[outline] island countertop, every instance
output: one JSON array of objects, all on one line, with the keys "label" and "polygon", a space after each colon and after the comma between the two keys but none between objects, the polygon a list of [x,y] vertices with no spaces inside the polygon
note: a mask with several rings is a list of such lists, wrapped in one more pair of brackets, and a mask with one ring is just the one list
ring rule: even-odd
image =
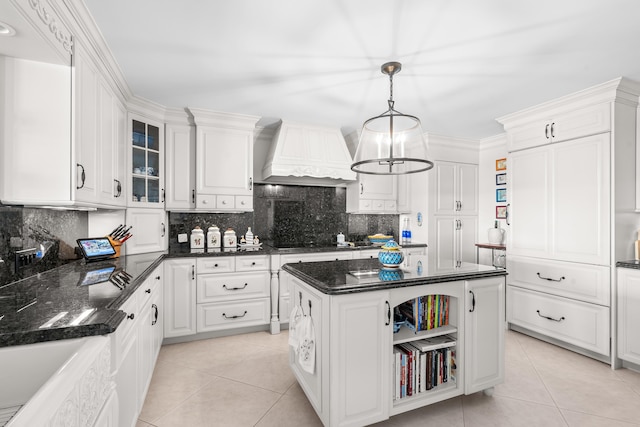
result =
[{"label": "island countertop", "polygon": [[507,270],[495,267],[470,263],[462,263],[457,268],[455,262],[451,262],[451,267],[436,266],[432,263],[430,264],[427,256],[412,256],[411,265],[397,268],[386,268],[376,259],[357,259],[351,260],[284,264],[283,270],[300,279],[311,286],[326,294],[330,295],[372,291],[410,286],[464,280],[507,275]]}]

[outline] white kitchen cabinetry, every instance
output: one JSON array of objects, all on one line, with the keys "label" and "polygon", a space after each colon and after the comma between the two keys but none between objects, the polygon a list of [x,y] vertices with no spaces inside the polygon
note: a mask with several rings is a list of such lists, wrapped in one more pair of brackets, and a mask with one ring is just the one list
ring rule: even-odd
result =
[{"label": "white kitchen cabinetry", "polygon": [[161,310],[156,311],[153,306],[161,297],[162,292],[161,273],[162,267],[158,267],[137,289],[120,309],[125,312],[126,317],[118,327],[112,338],[114,351],[112,356],[114,361],[116,389],[118,398],[118,426],[134,426],[140,413],[151,378],[160,347],[156,348],[157,341],[154,336],[162,326],[158,322]]},{"label": "white kitchen cabinetry", "polygon": [[507,299],[507,317],[510,327],[568,347],[592,357],[617,365],[615,350],[611,346],[614,311],[611,282],[615,279],[614,259],[631,259],[636,219],[627,213],[633,211],[635,204],[635,189],[621,183],[634,181],[635,174],[636,113],[640,89],[635,84],[622,78],[498,119],[504,125],[509,142],[509,211]]},{"label": "white kitchen cabinetry", "polygon": [[233,257],[210,257],[197,259],[197,332],[205,332],[252,326],[265,325],[269,323],[270,315],[270,288],[269,255],[244,255]]},{"label": "white kitchen cabinetry", "polygon": [[398,213],[397,201],[398,197],[398,178],[394,175],[385,175],[357,174],[357,180],[347,184],[347,212],[352,213]]},{"label": "white kitchen cabinetry", "polygon": [[477,217],[435,216],[430,223],[430,245],[433,249],[429,253],[435,259],[437,268],[459,267],[464,262],[474,263],[476,259],[475,245],[477,238]]},{"label": "white kitchen cabinetry", "polygon": [[168,244],[168,228],[167,215],[165,210],[144,208],[129,208],[126,212],[126,224],[131,227],[132,237],[126,241],[123,246],[129,255],[134,254],[154,252],[165,250]]},{"label": "white kitchen cabinetry", "polygon": [[169,259],[164,261],[164,276],[163,280],[164,286],[164,337],[168,338],[192,335],[196,333],[196,258],[183,258],[181,259]]},{"label": "white kitchen cabinetry", "polygon": [[162,281],[163,267],[161,266],[155,269],[139,288],[139,304],[140,310],[139,349],[138,371],[140,372],[140,380],[138,383],[138,396],[143,396],[139,402],[138,413],[140,412],[151,380],[155,363],[159,352],[163,337],[162,299],[163,285]]},{"label": "white kitchen cabinetry", "polygon": [[466,281],[465,336],[465,394],[469,394],[479,391],[488,389],[503,382],[505,374],[504,355],[505,297],[505,278],[492,278],[470,281]]},{"label": "white kitchen cabinetry", "polygon": [[79,201],[109,206],[125,207],[125,155],[126,111],[124,106],[100,72],[98,67],[84,48],[81,42],[76,42],[75,46],[74,65],[75,70],[76,130],[75,156],[76,160],[76,196]]},{"label": "white kitchen cabinetry", "polygon": [[636,365],[640,365],[640,334],[637,333],[637,327],[640,323],[640,270],[628,268],[617,268],[617,275],[618,278],[617,285],[618,290],[617,295],[618,311],[617,315],[618,331],[617,335],[618,351],[618,357],[623,360],[632,363]]},{"label": "white kitchen cabinetry", "polygon": [[609,103],[602,103],[566,111],[550,111],[546,117],[537,118],[530,122],[513,128],[508,134],[509,151],[514,151],[555,142],[560,142],[575,138],[606,132],[611,129],[611,115]]},{"label": "white kitchen cabinetry", "polygon": [[429,246],[434,249],[429,251],[430,259],[439,267],[459,266],[464,262],[476,262],[476,248],[478,225],[478,165],[472,164],[437,161],[429,178],[429,202],[432,213],[429,217],[428,223],[429,233]]},{"label": "white kitchen cabinetry", "polygon": [[272,269],[271,274],[272,320],[271,330],[273,334],[280,330],[280,325],[289,321],[289,316],[295,304],[294,295],[290,293],[291,286],[288,281],[289,275],[281,275],[281,266],[288,263],[328,261],[333,261],[353,259],[353,251],[345,249],[344,251],[321,252],[272,255],[271,260]]},{"label": "white kitchen cabinetry", "polygon": [[[470,394],[483,389],[489,395],[493,387],[504,380],[504,277],[411,286],[378,291],[336,295],[324,294],[288,273],[283,271],[284,280],[290,281],[295,300],[306,316],[311,316],[315,330],[315,365],[313,374],[303,370],[297,355],[290,349],[289,361],[295,376],[325,426],[347,426],[366,425],[385,420],[392,416],[464,394]],[[394,346],[427,337],[446,334],[459,341],[453,346],[456,368],[455,375],[447,382],[412,396],[399,398],[395,397],[395,377]],[[394,334],[392,326],[394,308],[405,302],[429,295],[443,295],[449,298],[449,325],[416,333],[405,326]]]},{"label": "white kitchen cabinetry", "polygon": [[219,113],[196,109],[190,109],[196,125],[196,206],[197,210],[220,211],[253,211],[253,158],[254,128],[259,118],[253,116]]},{"label": "white kitchen cabinetry", "polygon": [[[0,67],[3,71],[0,84],[11,89],[3,92],[7,104],[13,107],[3,111],[4,133],[0,140],[0,148],[3,152],[0,179],[0,198],[3,203],[39,206],[64,206],[120,208],[124,206],[123,184],[119,173],[122,166],[124,130],[122,120],[123,104],[90,55],[86,52],[80,39],[74,39],[73,68],[68,65],[56,65],[5,57],[0,62]],[[60,27],[61,35],[65,27]]]},{"label": "white kitchen cabinetry", "polygon": [[434,201],[433,212],[436,214],[453,215],[477,215],[478,211],[478,166],[474,164],[469,164],[438,161],[435,165],[434,169],[431,173],[430,178],[432,182],[432,190],[434,193]]},{"label": "white kitchen cabinetry", "polygon": [[164,208],[164,124],[138,114],[130,113],[129,117],[131,144],[129,150],[129,172],[130,176],[128,206],[131,207]]},{"label": "white kitchen cabinetry", "polygon": [[[165,181],[166,191],[165,208],[169,211],[175,211],[196,209],[195,169],[196,157],[195,136],[195,128],[187,122],[186,112],[180,111],[167,116],[167,122],[165,128],[165,148],[166,152],[165,161]],[[180,122],[180,113],[184,114],[183,120]]]},{"label": "white kitchen cabinetry", "polygon": [[510,255],[530,256],[603,265],[608,264],[610,255],[610,134],[606,133],[516,152],[510,154],[510,233],[514,237],[508,246]]}]

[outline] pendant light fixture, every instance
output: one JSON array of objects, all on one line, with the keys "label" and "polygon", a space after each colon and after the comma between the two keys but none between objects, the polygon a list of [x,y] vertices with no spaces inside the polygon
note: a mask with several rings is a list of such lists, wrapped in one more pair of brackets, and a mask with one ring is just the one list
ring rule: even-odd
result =
[{"label": "pendant light fixture", "polygon": [[397,175],[421,172],[431,169],[434,165],[432,161],[427,160],[427,150],[420,121],[417,117],[400,113],[394,109],[393,92],[393,76],[401,70],[401,64],[397,62],[388,62],[381,66],[382,73],[388,75],[390,80],[390,94],[388,102],[388,110],[381,115],[371,118],[364,122],[354,160],[351,169],[358,173],[381,175]]}]

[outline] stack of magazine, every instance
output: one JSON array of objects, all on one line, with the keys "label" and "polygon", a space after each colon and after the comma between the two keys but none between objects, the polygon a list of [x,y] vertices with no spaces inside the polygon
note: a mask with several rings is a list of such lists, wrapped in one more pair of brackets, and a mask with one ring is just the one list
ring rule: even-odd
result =
[{"label": "stack of magazine", "polygon": [[432,390],[442,384],[455,382],[456,374],[456,338],[449,335],[442,335],[394,345],[394,365],[395,369],[394,384],[394,401]]}]

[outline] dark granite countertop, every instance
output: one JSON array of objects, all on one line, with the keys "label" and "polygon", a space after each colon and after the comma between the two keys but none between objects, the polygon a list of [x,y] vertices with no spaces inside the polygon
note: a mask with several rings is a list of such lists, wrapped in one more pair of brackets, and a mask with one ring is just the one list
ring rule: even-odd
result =
[{"label": "dark granite countertop", "polygon": [[[329,247],[296,248],[276,249],[264,244],[259,250],[251,249],[199,251],[193,251],[188,248],[173,248],[169,251],[124,256],[116,259],[92,263],[77,260],[50,270],[0,287],[0,347],[113,333],[126,315],[120,308],[138,287],[165,258],[262,255],[316,252],[349,251],[377,248],[372,246],[363,246],[343,248]],[[89,313],[84,320],[74,324],[82,313]],[[405,247],[425,247],[426,245],[416,244]]]},{"label": "dark granite countertop", "polygon": [[[122,305],[152,271],[162,260],[163,253],[155,253],[128,256],[106,261],[87,263],[83,260],[78,260],[37,275],[0,287],[0,347],[87,336],[108,334],[114,331],[125,317],[125,313],[119,310]],[[78,321],[79,316],[85,314],[84,320]]]},{"label": "dark granite countertop", "polygon": [[640,261],[636,260],[627,260],[625,261],[619,261],[616,263],[616,267],[628,268],[635,269],[640,269]]},{"label": "dark granite countertop", "polygon": [[380,290],[418,285],[464,280],[506,275],[507,271],[496,267],[467,263],[462,263],[461,267],[443,268],[437,268],[428,262],[427,256],[417,256],[412,259],[410,267],[394,268],[384,268],[377,259],[359,259],[349,260],[306,263],[284,264],[283,269],[324,293],[333,295]]}]

